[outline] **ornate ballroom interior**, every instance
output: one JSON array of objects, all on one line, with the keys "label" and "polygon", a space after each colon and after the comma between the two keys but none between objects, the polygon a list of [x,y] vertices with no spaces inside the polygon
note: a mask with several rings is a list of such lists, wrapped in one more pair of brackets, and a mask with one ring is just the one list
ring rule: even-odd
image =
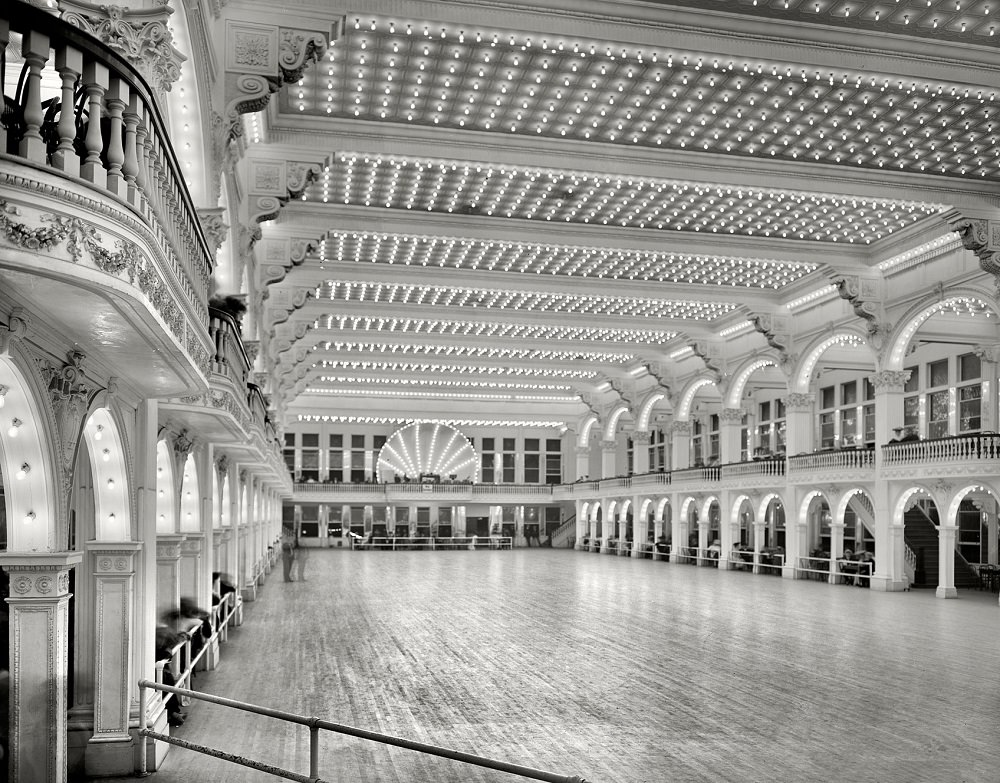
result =
[{"label": "ornate ballroom interior", "polygon": [[[137,680],[156,677],[156,621],[188,595],[208,607],[220,572],[233,581],[232,624],[271,574],[282,524],[293,526],[305,547],[355,547],[381,540],[538,543],[593,552],[835,581],[847,550],[874,553],[871,590],[901,593],[922,586],[947,599],[997,577],[999,485],[997,283],[1000,97],[995,3],[933,0],[675,0],[671,2],[367,2],[351,7],[318,0],[171,0],[105,6],[80,0],[11,0],[0,12],[4,103],[0,133],[0,477],[8,635],[10,780],[37,781],[130,774],[139,768],[139,725],[169,731],[163,698],[140,702]],[[150,765],[166,751],[150,739]]]}]

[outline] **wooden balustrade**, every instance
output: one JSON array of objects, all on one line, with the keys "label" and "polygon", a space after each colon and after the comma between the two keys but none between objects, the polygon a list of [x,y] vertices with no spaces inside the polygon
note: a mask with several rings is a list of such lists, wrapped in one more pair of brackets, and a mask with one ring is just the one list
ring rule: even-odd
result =
[{"label": "wooden balustrade", "polygon": [[0,43],[7,51],[5,70],[18,61],[11,44],[19,44],[23,63],[18,80],[4,79],[5,84],[17,81],[16,94],[4,96],[4,121],[0,131],[0,154],[8,154],[83,182],[128,205],[150,230],[194,308],[204,316],[213,257],[169,139],[156,95],[136,69],[121,56],[85,32],[29,4],[13,0],[0,8]]}]

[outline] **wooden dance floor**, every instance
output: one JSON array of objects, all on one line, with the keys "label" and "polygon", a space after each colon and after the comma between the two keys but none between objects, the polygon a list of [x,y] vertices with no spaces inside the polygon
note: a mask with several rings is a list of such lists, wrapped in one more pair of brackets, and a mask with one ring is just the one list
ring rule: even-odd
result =
[{"label": "wooden dance floor", "polygon": [[[883,783],[1000,780],[1000,609],[989,593],[967,593],[957,600],[937,600],[931,591],[889,595],[851,587],[560,550],[523,549],[514,551],[398,552],[312,551],[306,583],[286,584],[278,566],[226,646],[220,669],[196,677],[195,688],[246,701],[604,783],[688,781],[876,781]],[[519,777],[328,733],[321,753],[320,772],[324,781],[412,783],[525,780]],[[308,730],[200,702],[176,735],[307,774]],[[275,781],[274,777],[174,748],[154,779],[159,783]]]}]

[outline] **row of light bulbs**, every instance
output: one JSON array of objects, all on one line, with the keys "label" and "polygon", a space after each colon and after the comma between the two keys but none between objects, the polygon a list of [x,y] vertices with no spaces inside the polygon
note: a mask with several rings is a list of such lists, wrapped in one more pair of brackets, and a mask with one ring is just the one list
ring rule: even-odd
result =
[{"label": "row of light bulbs", "polygon": [[458,388],[479,388],[568,392],[573,389],[568,385],[549,383],[523,383],[503,381],[471,380],[463,380],[450,378],[426,379],[409,377],[403,378],[380,376],[359,376],[355,377],[339,375],[335,376],[320,376],[317,381],[327,383],[350,383],[374,385],[451,387]]},{"label": "row of light bulbs", "polygon": [[439,373],[449,375],[463,375],[472,373],[486,375],[504,375],[574,379],[581,380],[597,377],[597,371],[563,368],[548,368],[522,367],[507,365],[469,365],[405,362],[392,362],[361,360],[324,360],[313,365],[327,369],[340,369],[354,371],[413,373]]},{"label": "row of light bulbs", "polygon": [[489,418],[459,419],[422,418],[387,416],[361,416],[326,414],[298,414],[296,418],[298,422],[317,423],[368,424],[387,425],[405,425],[421,422],[439,423],[458,428],[463,427],[481,427],[501,429],[511,427],[540,428],[562,428],[566,426],[565,420],[534,420],[526,419],[520,420]]},{"label": "row of light bulbs", "polygon": [[355,301],[377,304],[420,305],[438,307],[467,307],[506,311],[581,314],[591,316],[615,316],[713,321],[737,308],[737,303],[710,302],[554,292],[475,288],[456,286],[386,283],[374,281],[331,281],[322,284],[315,289],[315,298],[346,302]]},{"label": "row of light bulbs", "polygon": [[[399,333],[528,340],[561,340],[655,344],[663,344],[677,336],[676,331],[595,327],[573,327],[560,325],[411,318],[335,315],[330,313],[322,321],[325,330],[368,331]],[[736,306],[723,303],[719,306],[727,312],[734,310]]]},{"label": "row of light bulbs", "polygon": [[[435,356],[495,359],[505,361],[525,360],[579,362],[604,364],[622,364],[632,361],[635,357],[632,353],[576,350],[536,349],[454,344],[379,343],[344,341],[326,341],[313,346],[312,351],[326,350],[341,353],[372,353],[423,356]],[[328,360],[322,360],[313,366],[331,366]],[[328,321],[325,328],[332,329],[332,322]],[[319,328],[319,322],[314,322],[314,328]]]},{"label": "row of light bulbs", "polygon": [[[471,393],[456,393],[425,390],[416,393],[422,399],[480,400],[487,401],[503,401],[542,402],[556,404],[567,404],[579,402],[579,395],[535,395],[515,393],[503,394]],[[332,388],[309,386],[306,393],[331,395],[350,396],[413,397],[415,392],[411,391],[372,389]]]},{"label": "row of light bulbs", "polygon": [[378,263],[382,264],[528,273],[618,279],[636,279],[675,283],[710,284],[780,289],[815,271],[814,263],[757,258],[569,245],[393,233],[332,231],[321,242],[318,252],[321,264],[328,260]]}]

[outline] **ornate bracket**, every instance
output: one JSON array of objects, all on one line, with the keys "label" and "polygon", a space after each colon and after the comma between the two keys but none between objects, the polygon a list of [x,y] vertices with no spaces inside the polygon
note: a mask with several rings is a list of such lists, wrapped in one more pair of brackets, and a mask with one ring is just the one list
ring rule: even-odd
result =
[{"label": "ornate bracket", "polygon": [[98,5],[82,0],[60,0],[63,20],[98,39],[120,54],[134,66],[160,94],[170,91],[173,83],[180,78],[181,64],[187,59],[173,45],[168,20],[173,11],[165,2],[148,9],[123,8],[117,5]]},{"label": "ornate bracket", "polygon": [[954,211],[943,217],[960,237],[964,247],[976,255],[983,271],[993,275],[997,301],[1000,301],[1000,221],[996,221],[966,217]]},{"label": "ornate bracket", "polygon": [[885,341],[891,329],[891,324],[884,321],[882,305],[879,294],[879,281],[877,280],[852,275],[833,278],[832,283],[837,287],[839,296],[850,304],[855,314],[867,322],[867,335],[869,343],[880,354],[885,346]]}]

